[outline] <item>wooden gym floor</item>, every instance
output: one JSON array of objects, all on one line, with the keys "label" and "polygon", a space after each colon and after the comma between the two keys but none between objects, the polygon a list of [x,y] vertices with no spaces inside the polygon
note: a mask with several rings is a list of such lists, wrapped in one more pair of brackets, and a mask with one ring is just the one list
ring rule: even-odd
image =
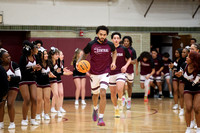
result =
[{"label": "wooden gym floor", "polygon": [[6,111],[4,121],[4,129],[0,130],[0,133],[30,133],[28,132],[35,133],[69,133],[184,133],[186,129],[185,121],[184,120],[184,116],[178,116],[179,110],[172,110],[173,100],[165,97],[162,101],[155,99],[149,99],[149,103],[144,103],[142,98],[138,99],[132,99],[132,106],[131,110],[126,110],[126,107],[121,114],[121,118],[114,118],[114,109],[112,103],[110,99],[107,100],[107,104],[105,113],[104,118],[106,125],[105,127],[101,127],[97,126],[97,122],[92,122],[92,103],[91,99],[86,100],[87,105],[85,106],[80,105],[76,108],[74,104],[74,100],[64,100],[64,108],[68,112],[61,118],[57,118],[56,114],[51,114],[51,121],[46,121],[42,120],[41,125],[36,127],[34,126],[26,126],[28,127],[21,126],[22,115],[21,111],[22,101],[16,101],[15,105],[16,113],[15,122],[16,126],[16,130],[8,130],[9,121],[7,113],[7,109]]}]

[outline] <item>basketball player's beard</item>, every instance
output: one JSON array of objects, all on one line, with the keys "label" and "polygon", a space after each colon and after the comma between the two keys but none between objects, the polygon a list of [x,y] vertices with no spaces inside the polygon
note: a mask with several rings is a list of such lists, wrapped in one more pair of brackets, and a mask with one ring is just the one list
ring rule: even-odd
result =
[{"label": "basketball player's beard", "polygon": [[104,38],[102,42],[100,38],[98,38],[99,42],[103,43],[105,40]]}]

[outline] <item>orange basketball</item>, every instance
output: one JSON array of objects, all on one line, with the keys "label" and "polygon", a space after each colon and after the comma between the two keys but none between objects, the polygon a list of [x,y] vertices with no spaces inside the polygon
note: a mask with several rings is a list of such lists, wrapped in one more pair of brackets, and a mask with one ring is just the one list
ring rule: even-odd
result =
[{"label": "orange basketball", "polygon": [[86,60],[82,60],[78,63],[77,68],[77,70],[82,73],[85,73],[89,71],[90,69],[90,63]]}]

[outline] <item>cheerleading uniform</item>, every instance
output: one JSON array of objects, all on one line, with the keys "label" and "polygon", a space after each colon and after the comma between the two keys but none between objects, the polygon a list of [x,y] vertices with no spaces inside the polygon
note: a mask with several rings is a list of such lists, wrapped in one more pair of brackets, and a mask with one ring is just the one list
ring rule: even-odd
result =
[{"label": "cheerleading uniform", "polygon": [[[184,93],[189,93],[194,95],[198,93],[200,93],[200,83],[199,81],[200,73],[199,71],[197,75],[194,75],[194,73],[189,73],[187,69],[188,67],[188,66],[185,62],[183,65],[182,63],[181,70],[183,71],[183,75],[182,78],[183,76],[183,81],[185,85],[184,89]],[[198,81],[196,82],[194,82],[197,77],[198,79]]]},{"label": "cheerleading uniform", "polygon": [[27,58],[29,57],[27,57],[23,55],[24,56],[21,56],[19,65],[20,67],[20,69],[22,77],[21,81],[19,82],[19,86],[26,84],[30,85],[35,84],[36,84],[36,76],[35,72],[32,67],[36,65],[36,60],[35,56],[33,56],[34,60],[35,61],[31,61]]},{"label": "cheerleading uniform", "polygon": [[76,63],[77,63],[75,59],[73,62],[74,71],[73,69],[73,79],[78,78],[85,78],[86,77],[86,73],[82,73],[78,71],[76,67]]},{"label": "cheerleading uniform", "polygon": [[37,72],[37,86],[41,88],[51,87],[50,86],[49,75],[48,75],[50,72],[50,67],[48,66],[44,67],[43,66],[41,70]]},{"label": "cheerleading uniform", "polygon": [[21,74],[18,64],[14,63],[16,62],[11,61],[9,65],[9,67],[7,71],[6,70],[7,75],[11,77],[11,80],[9,82],[9,90],[12,90],[19,91],[19,83],[21,78]]},{"label": "cheerleading uniform", "polygon": [[5,70],[0,64],[0,88],[1,86],[0,93],[0,102],[4,101],[3,97],[6,96],[9,89],[9,83],[7,79],[7,75]]},{"label": "cheerleading uniform", "polygon": [[[177,73],[179,71],[181,66],[184,61],[182,58],[178,60],[178,63],[175,59],[174,64],[174,68],[173,66],[174,73],[174,75],[176,71]],[[175,74],[173,77],[173,81],[176,81],[180,79],[181,78],[178,78]]]}]

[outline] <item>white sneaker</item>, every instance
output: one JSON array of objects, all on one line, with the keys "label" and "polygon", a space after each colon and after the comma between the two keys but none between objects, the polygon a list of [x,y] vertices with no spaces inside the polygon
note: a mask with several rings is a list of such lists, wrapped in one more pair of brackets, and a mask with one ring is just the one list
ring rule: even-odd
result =
[{"label": "white sneaker", "polygon": [[40,114],[36,114],[36,120],[41,120],[41,118]]},{"label": "white sneaker", "polygon": [[26,120],[22,120],[21,123],[22,126],[27,126],[28,125],[28,121]]},{"label": "white sneaker", "polygon": [[61,106],[60,108],[60,112],[62,113],[66,113],[66,112]]},{"label": "white sneaker", "polygon": [[200,128],[197,128],[196,133],[200,133]]},{"label": "white sneaker", "polygon": [[4,127],[4,122],[0,122],[0,129],[3,129]]},{"label": "white sneaker", "polygon": [[196,122],[194,128],[197,129],[197,125]]},{"label": "white sneaker", "polygon": [[191,133],[191,128],[189,127],[188,126],[185,132],[186,133]]},{"label": "white sneaker", "polygon": [[195,120],[191,121],[190,126],[190,128],[194,128],[196,125],[195,121],[193,121]]},{"label": "white sneaker", "polygon": [[53,106],[51,109],[51,113],[57,113],[57,112]]},{"label": "white sneaker", "polygon": [[81,103],[82,105],[86,105],[86,104],[85,100],[82,100]]},{"label": "white sneaker", "polygon": [[45,115],[43,110],[42,113],[42,118],[44,118],[44,114]]},{"label": "white sneaker", "polygon": [[181,108],[179,114],[179,116],[183,116],[184,114],[184,110],[185,109]]},{"label": "white sneaker", "polygon": [[75,105],[79,105],[79,101],[77,100],[75,100]]},{"label": "white sneaker", "polygon": [[8,128],[9,129],[15,129],[15,123],[13,122],[11,122]]},{"label": "white sneaker", "polygon": [[50,118],[48,114],[45,114],[44,117],[45,120],[50,120]]},{"label": "white sneaker", "polygon": [[59,110],[57,113],[58,117],[62,117],[62,114]]},{"label": "white sneaker", "polygon": [[173,106],[173,110],[177,110],[178,108],[178,104],[176,104]]},{"label": "white sneaker", "polygon": [[31,119],[30,122],[30,124],[34,126],[38,126],[40,124],[34,120],[36,119]]}]

